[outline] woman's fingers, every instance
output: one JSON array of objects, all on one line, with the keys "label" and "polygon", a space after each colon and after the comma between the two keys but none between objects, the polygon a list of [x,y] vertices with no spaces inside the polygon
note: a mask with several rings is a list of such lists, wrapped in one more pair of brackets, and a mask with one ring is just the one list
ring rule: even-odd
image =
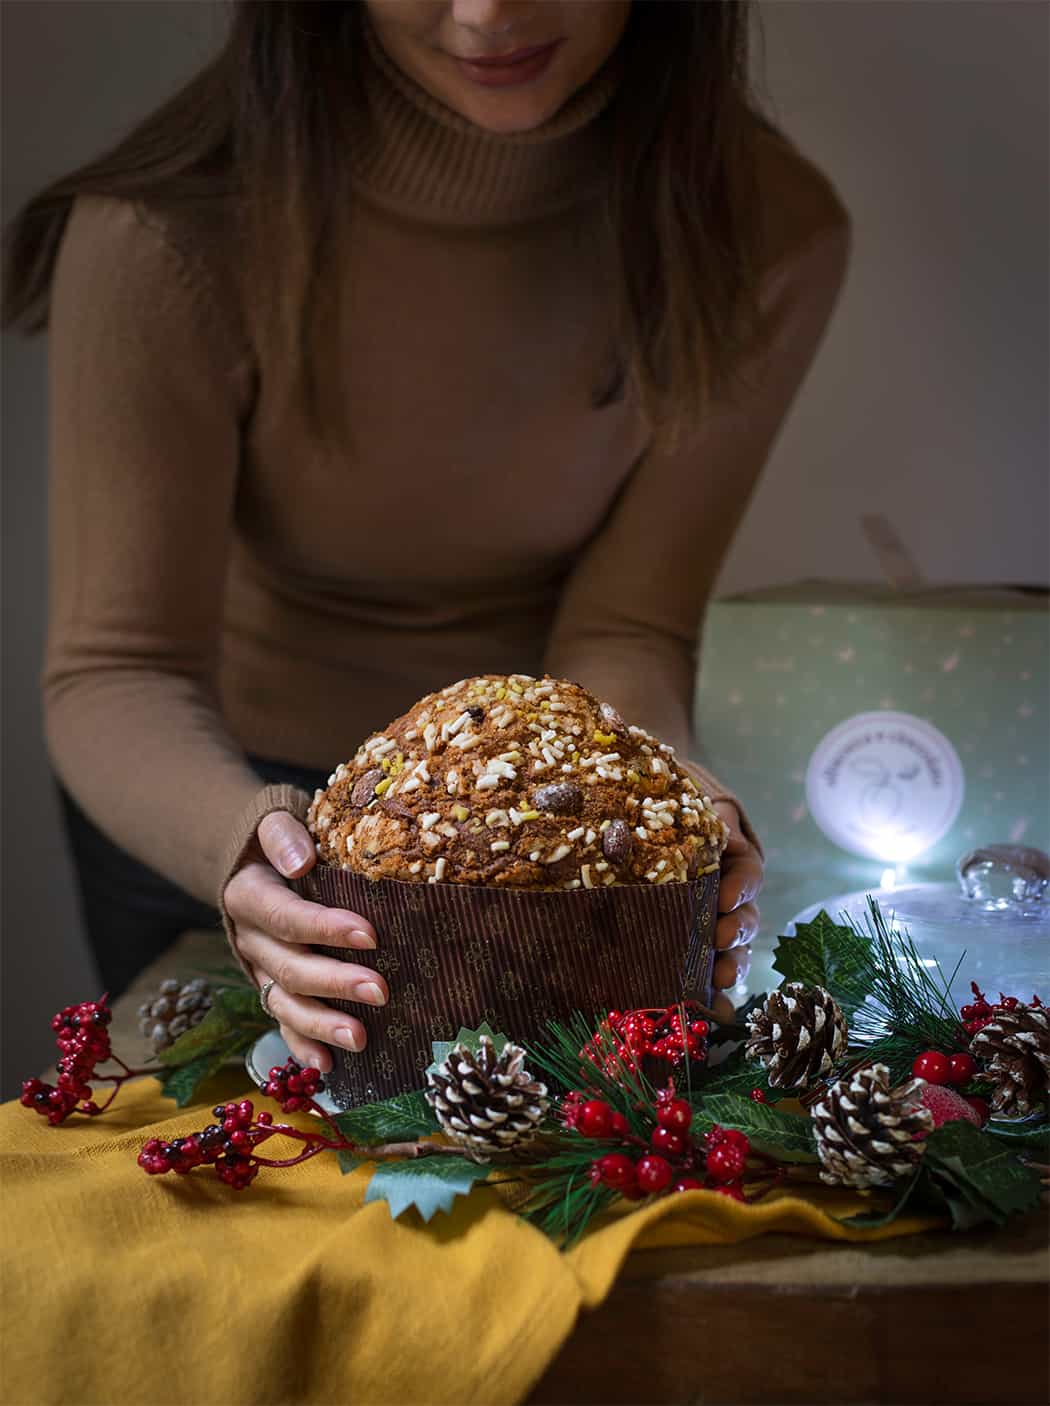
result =
[{"label": "woman's fingers", "polygon": [[732,913],[742,905],[750,902],[757,896],[762,884],[764,871],[761,860],[752,846],[749,854],[736,857],[723,857],[718,899],[718,911],[723,914]]},{"label": "woman's fingers", "polygon": [[225,906],[238,927],[251,927],[286,942],[303,944],[371,949],[376,947],[376,934],[372,925],[362,916],[346,910],[330,908],[302,899],[292,892],[268,864],[256,861],[243,866],[225,888],[224,896]]},{"label": "woman's fingers", "polygon": [[317,1068],[321,1073],[329,1073],[335,1063],[330,1051],[327,1047],[306,1039],[289,1026],[281,1024],[278,1029],[291,1054],[301,1066]]},{"label": "woman's fingers", "polygon": [[239,948],[246,959],[268,979],[273,977],[282,989],[302,995],[359,1002],[379,1007],[387,1002],[389,994],[384,978],[372,968],[304,951],[296,945],[277,940],[264,933],[249,929],[238,932]]},{"label": "woman's fingers", "polygon": [[715,961],[713,975],[713,985],[718,989],[732,988],[745,978],[751,966],[751,949],[745,947],[719,956]]},{"label": "woman's fingers", "polygon": [[[364,1049],[367,1039],[363,1025],[357,1018],[310,998],[288,992],[278,985],[272,986],[267,999],[267,1004],[280,1025],[282,1034],[298,1059],[295,1045],[309,1043],[313,1052],[319,1053],[322,1045],[335,1045],[357,1053]],[[306,1063],[315,1063],[312,1052]]]},{"label": "woman's fingers", "polygon": [[716,1022],[721,1025],[732,1025],[735,1021],[735,1008],[729,998],[717,991],[712,1000],[712,1009]]},{"label": "woman's fingers", "polygon": [[310,870],[316,862],[316,849],[313,839],[300,821],[287,811],[275,811],[264,817],[259,824],[256,834],[264,856],[276,870],[287,878],[299,877]]},{"label": "woman's fingers", "polygon": [[755,898],[761,887],[764,870],[762,858],[755,846],[748,840],[741,830],[739,812],[734,804],[723,801],[715,804],[714,808],[729,827],[729,840],[722,860],[718,904],[719,913],[729,913]]},{"label": "woman's fingers", "polygon": [[757,935],[759,924],[759,908],[753,903],[745,903],[734,911],[721,916],[717,919],[715,946],[719,951],[726,951],[749,945]]},{"label": "woman's fingers", "polygon": [[[720,955],[716,959],[712,978],[714,987],[719,990],[730,989],[746,978],[751,962],[750,945],[759,930],[759,912],[754,900],[761,888],[764,870],[762,858],[757,849],[742,832],[739,811],[731,802],[722,801],[713,806],[729,827],[729,838],[722,860],[718,900],[719,916],[716,927],[715,946]],[[734,1015],[732,1004],[725,996],[717,995],[713,1004],[721,1022],[732,1022]]]}]

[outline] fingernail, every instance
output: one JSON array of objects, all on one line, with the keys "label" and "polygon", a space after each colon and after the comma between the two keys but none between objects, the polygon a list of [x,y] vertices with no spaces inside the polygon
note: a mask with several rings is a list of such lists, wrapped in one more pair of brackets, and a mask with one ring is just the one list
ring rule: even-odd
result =
[{"label": "fingernail", "polygon": [[341,1046],[356,1053],[361,1051],[364,1047],[364,1042],[351,1027],[340,1027],[334,1030],[335,1041]]},{"label": "fingernail", "polygon": [[386,1003],[386,996],[382,988],[378,984],[369,982],[363,984],[357,988],[357,993],[360,999],[368,1003],[376,1005],[382,1005]]},{"label": "fingernail", "polygon": [[304,848],[297,846],[291,846],[280,853],[279,862],[282,871],[286,876],[290,875],[307,863],[310,857]]},{"label": "fingernail", "polygon": [[369,933],[361,929],[356,928],[352,928],[350,932],[350,936],[355,946],[359,948],[372,949],[376,948],[376,942],[373,936]]}]

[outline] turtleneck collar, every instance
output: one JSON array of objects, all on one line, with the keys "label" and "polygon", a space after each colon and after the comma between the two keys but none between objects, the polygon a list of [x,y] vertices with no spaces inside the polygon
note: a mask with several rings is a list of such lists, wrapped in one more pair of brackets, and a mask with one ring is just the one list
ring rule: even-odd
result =
[{"label": "turtleneck collar", "polygon": [[361,122],[355,124],[351,162],[355,183],[378,204],[406,216],[441,224],[476,225],[514,223],[555,213],[595,194],[606,181],[610,140],[608,108],[616,87],[618,65],[613,58],[548,121],[527,133],[497,134],[475,125],[437,100],[390,61],[367,20],[362,25],[361,91],[366,105]]}]

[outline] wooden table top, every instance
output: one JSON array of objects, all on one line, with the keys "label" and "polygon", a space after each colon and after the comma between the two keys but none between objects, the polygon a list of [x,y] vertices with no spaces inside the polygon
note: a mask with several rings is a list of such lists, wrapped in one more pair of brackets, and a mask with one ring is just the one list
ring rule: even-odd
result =
[{"label": "wooden table top", "polygon": [[[811,1403],[977,1404],[1050,1402],[1050,1220],[1044,1211],[1011,1224],[1002,1231],[927,1234],[860,1246],[773,1234],[738,1245],[634,1252],[614,1290],[599,1308],[585,1315],[528,1399],[531,1406],[569,1406],[674,1403],[679,1406]],[[114,1004],[113,1043],[136,1060],[148,1054],[135,1018],[138,1005],[169,975],[187,976],[224,960],[224,938],[216,932],[188,932]]]}]

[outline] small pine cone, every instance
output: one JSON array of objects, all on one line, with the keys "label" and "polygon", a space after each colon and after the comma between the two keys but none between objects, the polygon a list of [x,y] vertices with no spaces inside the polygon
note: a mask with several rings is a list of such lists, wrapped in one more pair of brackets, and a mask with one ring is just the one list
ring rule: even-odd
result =
[{"label": "small pine cone", "polygon": [[184,984],[172,977],[162,983],[156,996],[145,1002],[138,1009],[140,1033],[149,1040],[154,1052],[158,1053],[171,1045],[184,1033],[203,1019],[212,1003],[212,991],[206,979],[196,978]]},{"label": "small pine cone", "polygon": [[1046,1100],[1050,1086],[1050,1011],[1044,1007],[1019,1004],[1013,1009],[998,1008],[994,1018],[975,1035],[970,1046],[971,1053],[986,1066],[981,1075],[992,1083],[991,1111],[1007,1118],[1027,1116]]},{"label": "small pine cone", "polygon": [[925,1152],[926,1137],[934,1128],[933,1114],[918,1101],[925,1081],[912,1079],[894,1089],[889,1086],[889,1069],[881,1063],[857,1070],[829,1086],[811,1110],[823,1182],[861,1188],[889,1185],[912,1170]]},{"label": "small pine cone", "polygon": [[831,1072],[834,1064],[846,1051],[848,1040],[847,1025],[840,1009],[828,991],[822,987],[792,981],[771,994],[762,1006],[748,1016],[749,1037],[746,1046],[746,1057],[760,1060],[767,1067],[769,1084],[776,1088],[805,1088]]},{"label": "small pine cone", "polygon": [[478,1160],[487,1160],[492,1153],[522,1146],[535,1135],[549,1107],[546,1085],[536,1081],[524,1066],[525,1050],[509,1042],[497,1057],[492,1040],[482,1035],[477,1054],[461,1044],[454,1046],[437,1070],[429,1073],[426,1097],[444,1133],[469,1147]]}]

